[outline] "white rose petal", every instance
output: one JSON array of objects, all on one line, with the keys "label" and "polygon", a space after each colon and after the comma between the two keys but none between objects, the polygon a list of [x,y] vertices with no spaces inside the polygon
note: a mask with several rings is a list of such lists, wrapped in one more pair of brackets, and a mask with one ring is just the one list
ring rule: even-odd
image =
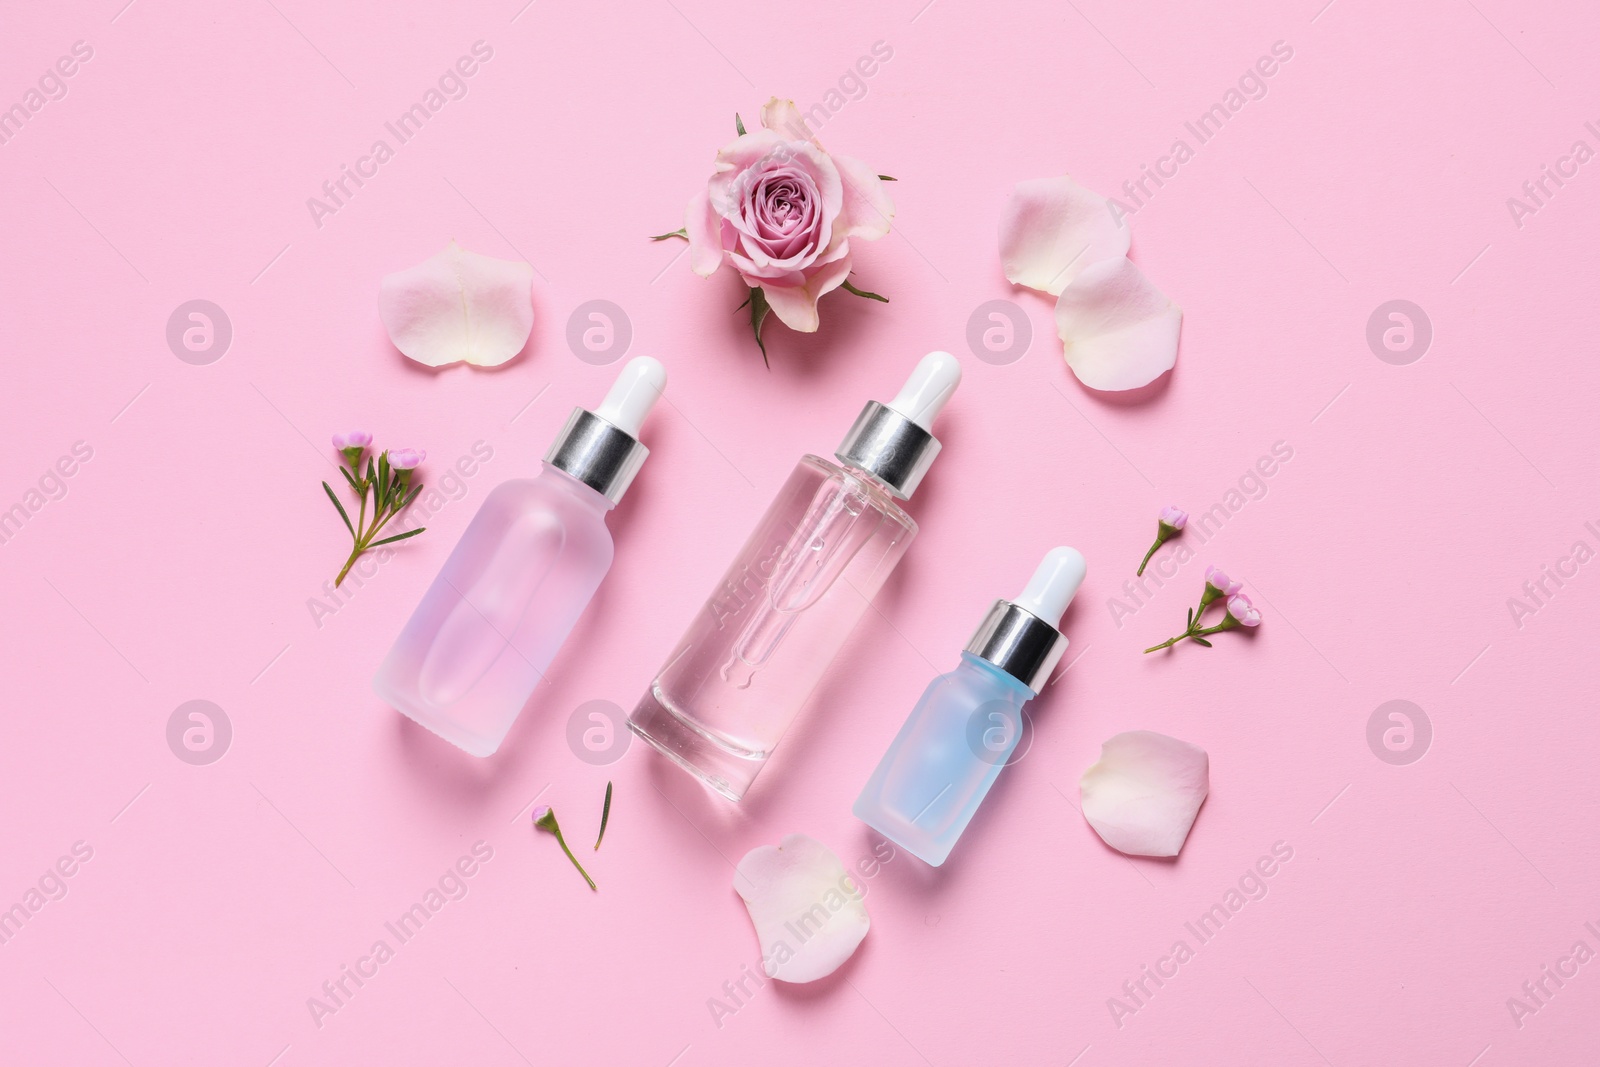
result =
[{"label": "white rose petal", "polygon": [[1079,781],[1083,815],[1103,840],[1114,849],[1130,855],[1166,857],[1178,855],[1209,789],[1209,759],[1206,752],[1193,744],[1151,731],[1132,731],[1117,735],[1103,743],[1101,759],[1087,770]]},{"label": "white rose petal", "polygon": [[531,292],[533,268],[527,263],[497,259],[468,252],[453,241],[445,251],[412,268],[386,276],[380,285],[380,316],[395,346],[408,357],[433,368],[460,361],[482,366],[498,366],[518,354],[527,343],[534,320]]},{"label": "white rose petal", "polygon": [[1060,295],[1054,312],[1067,363],[1084,386],[1103,391],[1129,390],[1147,385],[1176,364],[1182,310],[1155,287],[1132,262],[1122,257],[1087,266]]},{"label": "white rose petal", "polygon": [[1008,199],[1000,225],[1000,253],[1005,276],[1011,282],[1059,296],[1087,267],[1105,260],[1125,257],[1130,245],[1130,231],[1125,221],[1114,218],[1106,199],[1065,176],[1018,182]]},{"label": "white rose petal", "polygon": [[760,846],[750,851],[737,866],[734,886],[746,904],[761,947],[763,965],[768,976],[792,983],[811,982],[832,973],[852,955],[869,930],[869,919],[863,902],[864,886],[847,872],[835,852],[804,834],[789,834],[776,846]]}]

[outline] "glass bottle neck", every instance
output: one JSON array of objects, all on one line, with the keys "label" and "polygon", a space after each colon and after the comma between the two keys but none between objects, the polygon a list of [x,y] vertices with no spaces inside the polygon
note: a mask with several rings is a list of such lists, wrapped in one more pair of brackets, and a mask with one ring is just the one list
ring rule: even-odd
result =
[{"label": "glass bottle neck", "polygon": [[575,500],[603,514],[615,508],[616,502],[546,460],[542,465],[542,471],[538,477],[570,496]]},{"label": "glass bottle neck", "polygon": [[1018,695],[1021,702],[1037,696],[1037,692],[1008,672],[973,652],[963,651],[961,655],[962,667],[971,669],[1005,689]]}]

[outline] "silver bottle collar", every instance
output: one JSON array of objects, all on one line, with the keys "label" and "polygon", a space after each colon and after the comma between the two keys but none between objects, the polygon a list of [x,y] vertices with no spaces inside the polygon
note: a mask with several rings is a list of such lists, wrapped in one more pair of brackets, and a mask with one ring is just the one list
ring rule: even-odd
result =
[{"label": "silver bottle collar", "polygon": [[574,410],[544,458],[546,462],[607,497],[613,504],[617,503],[632,482],[648,454],[649,449],[634,437],[589,411],[580,407]]},{"label": "silver bottle collar", "polygon": [[904,500],[911,496],[943,446],[933,435],[910,419],[889,407],[869,400],[834,454],[842,464],[866,472],[885,485],[895,497]]},{"label": "silver bottle collar", "polygon": [[1002,599],[994,603],[964,649],[1009,674],[1037,693],[1059,663],[1068,645],[1068,639],[1054,627],[1012,602]]}]

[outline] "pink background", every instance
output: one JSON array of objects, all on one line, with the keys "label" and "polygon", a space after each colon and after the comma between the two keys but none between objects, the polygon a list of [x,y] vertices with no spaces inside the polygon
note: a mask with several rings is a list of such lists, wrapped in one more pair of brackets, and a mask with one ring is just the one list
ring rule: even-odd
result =
[{"label": "pink background", "polygon": [[[19,901],[80,840],[93,855],[0,951],[0,1057],[9,1063],[962,1064],[1578,1064],[1599,1057],[1600,962],[1589,962],[1519,1027],[1505,1002],[1600,926],[1593,665],[1600,577],[1589,563],[1518,625],[1506,603],[1600,521],[1593,439],[1596,162],[1516,226],[1505,202],[1599,120],[1592,9],[1501,0],[1167,3],[801,5],[768,12],[734,0],[327,5],[298,0],[101,0],[8,7],[0,18],[0,105],[16,102],[78,40],[94,55],[0,152],[7,253],[0,261],[0,508],[19,503],[75,441],[94,454],[0,551],[6,742],[0,749],[0,907]],[[887,397],[916,357],[935,347],[960,355],[967,378],[938,430],[947,448],[912,506],[924,532],[746,803],[735,809],[637,746],[610,767],[581,763],[564,741],[572,709],[598,698],[629,708],[799,454],[830,451],[865,399]],[[615,301],[673,380],[645,435],[653,455],[615,519],[616,568],[499,755],[483,762],[453,750],[383,706],[368,689],[373,667],[491,485],[530,472],[571,406],[596,402],[616,369],[582,363],[565,343],[567,317],[592,298]],[[729,868],[749,848],[804,830],[853,863],[874,841],[848,805],[929,677],[949,667],[990,598],[1014,593],[1042,550],[1063,542],[1086,552],[1091,576],[1068,620],[1070,670],[1036,703],[1033,747],[1004,777],[944,870],[901,854],[867,884],[872,933],[838,975],[806,988],[765,987],[718,1026],[707,1004],[759,954]],[[893,303],[828,296],[816,336],[772,328],[768,371],[732,310],[742,295],[733,277],[695,278],[679,245],[642,239],[673,227],[717,148],[775,92],[810,107],[880,40],[894,53],[821,130],[822,142],[897,177],[895,233],[858,253],[858,281]],[[1106,194],[1153,162],[1277,40],[1294,58],[1132,218],[1135,260],[1187,313],[1172,381],[1133,406],[1089,395],[1064,368],[1045,297],[1011,290],[997,267],[996,220],[1012,182],[1065,171]],[[452,236],[475,251],[534,263],[537,322],[527,352],[500,372],[419,370],[391,349],[375,313],[378,278],[438,252]],[[316,483],[332,476],[328,435],[354,425],[429,451],[428,479],[483,440],[495,455],[396,557],[319,627],[307,605],[344,556],[346,537]],[[1129,860],[1103,847],[1075,810],[1078,778],[1110,735],[1136,727],[1174,733],[1210,751],[1214,790],[1179,861]],[[1134,614],[1110,611],[1167,502],[1198,512],[1222,500],[1278,441],[1294,455]],[[494,57],[341,211],[314,226],[305,203],[480,39]],[[468,888],[319,1028],[305,1004],[480,839],[494,850]],[[1294,850],[1268,887],[1119,1027],[1108,1004],[1278,841]],[[1258,636],[1146,659],[1138,650],[1177,631],[1211,561],[1243,575],[1267,617]],[[169,314],[196,297],[225,308],[235,337],[218,363],[181,363],[164,339]],[[540,795],[587,851],[608,777],[617,796],[592,895],[526,815]],[[234,735],[221,761],[192,767],[168,750],[167,718],[192,698],[223,707]],[[1435,339],[1416,363],[1380,362],[1364,337],[1373,309],[1400,297],[1424,308]],[[1368,748],[1367,719],[1390,699],[1415,701],[1435,731],[1424,759],[1396,767]],[[965,342],[974,308],[1013,299],[1035,332],[1020,362],[982,363]]]}]

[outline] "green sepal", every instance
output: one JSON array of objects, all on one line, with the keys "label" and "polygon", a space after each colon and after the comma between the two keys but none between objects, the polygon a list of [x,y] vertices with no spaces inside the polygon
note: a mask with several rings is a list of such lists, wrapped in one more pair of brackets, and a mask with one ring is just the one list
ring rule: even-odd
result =
[{"label": "green sepal", "polygon": [[736,112],[735,121],[736,119],[736,131],[739,136],[746,136],[746,129],[739,114]]},{"label": "green sepal", "polygon": [[888,303],[888,298],[879,294],[857,288],[846,279],[840,287],[846,291],[856,296],[881,302]]},{"label": "green sepal", "polygon": [[762,336],[764,323],[771,309],[764,292],[760,287],[752,287],[747,302],[750,307],[750,320],[755,340],[762,353],[764,365],[770,369],[770,363]]},{"label": "green sepal", "polygon": [[688,235],[685,227],[678,230],[658,235],[652,235],[648,237],[649,240],[657,242],[673,238],[680,238],[688,240]]}]

